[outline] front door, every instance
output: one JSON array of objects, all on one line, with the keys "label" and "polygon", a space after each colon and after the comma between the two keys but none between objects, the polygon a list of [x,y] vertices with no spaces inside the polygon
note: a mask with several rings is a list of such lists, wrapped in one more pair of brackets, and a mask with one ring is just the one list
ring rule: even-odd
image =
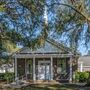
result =
[{"label": "front door", "polygon": [[38,80],[50,80],[50,76],[51,78],[50,73],[50,61],[39,61],[38,64]]}]

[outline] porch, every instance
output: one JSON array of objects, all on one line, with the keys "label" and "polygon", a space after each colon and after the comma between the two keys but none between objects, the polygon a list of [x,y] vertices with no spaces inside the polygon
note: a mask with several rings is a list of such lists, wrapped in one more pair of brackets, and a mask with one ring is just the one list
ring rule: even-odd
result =
[{"label": "porch", "polygon": [[33,54],[28,53],[30,54],[22,54],[18,53],[20,54],[15,55],[15,78],[16,80],[18,76],[19,79],[23,79],[28,81],[39,82],[56,81],[60,82],[63,81],[72,82],[72,73],[73,75],[72,67],[72,63],[73,59],[72,54],[48,54],[50,53],[46,54],[47,53],[41,54],[42,53],[36,54],[35,53]]}]

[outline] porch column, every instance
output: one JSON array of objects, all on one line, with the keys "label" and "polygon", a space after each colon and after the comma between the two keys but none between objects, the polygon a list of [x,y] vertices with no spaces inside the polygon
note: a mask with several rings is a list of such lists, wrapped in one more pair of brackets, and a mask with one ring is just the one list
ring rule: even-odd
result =
[{"label": "porch column", "polygon": [[72,57],[70,57],[70,72],[69,77],[70,75],[69,79],[69,82],[72,82]]},{"label": "porch column", "polygon": [[83,62],[81,62],[80,65],[80,72],[83,72]]},{"label": "porch column", "polygon": [[18,77],[17,76],[17,58],[15,53],[15,65],[14,63],[15,71],[15,81],[16,81]]},{"label": "porch column", "polygon": [[36,80],[35,69],[35,56],[33,59],[33,80],[35,81]]},{"label": "porch column", "polygon": [[27,66],[26,57],[25,59],[25,75],[27,81]]},{"label": "porch column", "polygon": [[51,80],[53,80],[53,58],[51,56]]}]

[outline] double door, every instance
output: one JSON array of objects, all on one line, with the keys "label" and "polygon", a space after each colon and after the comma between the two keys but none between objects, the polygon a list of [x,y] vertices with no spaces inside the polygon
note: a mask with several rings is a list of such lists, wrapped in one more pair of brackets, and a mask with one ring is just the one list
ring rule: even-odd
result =
[{"label": "double door", "polygon": [[38,80],[50,80],[51,76],[50,71],[50,61],[39,61],[38,64]]}]

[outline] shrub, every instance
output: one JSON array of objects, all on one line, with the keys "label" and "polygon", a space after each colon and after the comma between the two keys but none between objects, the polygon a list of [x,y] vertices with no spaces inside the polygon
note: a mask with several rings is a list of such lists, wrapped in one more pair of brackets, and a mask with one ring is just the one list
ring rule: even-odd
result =
[{"label": "shrub", "polygon": [[8,83],[13,81],[14,79],[14,73],[7,73],[9,72],[5,73],[4,77],[7,82]]},{"label": "shrub", "polygon": [[90,72],[88,72],[89,74],[89,79],[87,81],[86,86],[90,86]]},{"label": "shrub", "polygon": [[86,82],[89,77],[89,73],[87,72],[76,72],[75,75],[75,80],[79,82]]},{"label": "shrub", "polygon": [[0,81],[5,81],[4,75],[6,74],[4,73],[0,73]]},{"label": "shrub", "polygon": [[79,77],[79,81],[82,82],[86,82],[89,77],[89,73],[85,72],[81,72],[83,73],[80,73]]},{"label": "shrub", "polygon": [[76,82],[79,82],[79,73],[77,72],[75,72],[74,79]]},{"label": "shrub", "polygon": [[8,73],[0,73],[0,81],[8,81],[8,83],[13,81],[14,79],[14,73],[6,72]]},{"label": "shrub", "polygon": [[88,79],[86,85],[86,86],[90,86],[90,79]]}]

